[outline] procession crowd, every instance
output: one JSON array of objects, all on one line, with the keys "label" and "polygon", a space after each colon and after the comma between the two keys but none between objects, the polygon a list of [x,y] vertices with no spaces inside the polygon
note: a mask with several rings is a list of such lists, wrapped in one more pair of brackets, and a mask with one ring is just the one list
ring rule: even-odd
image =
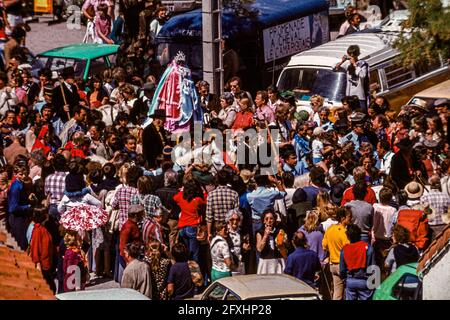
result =
[{"label": "procession crowd", "polygon": [[[372,96],[367,87],[368,65],[358,58],[359,46],[351,46],[337,68],[345,68],[348,79],[347,95],[342,100],[342,107],[331,109],[324,105],[324,97],[311,93],[310,106],[297,106],[294,92],[279,92],[275,86],[264,88],[252,95],[237,76],[227,79],[226,91],[222,95],[211,94],[207,81],[198,81],[196,88],[203,115],[202,130],[231,134],[234,147],[224,149],[212,138],[203,140],[199,145],[180,139],[173,140],[167,127],[165,110],[159,109],[148,115],[159,77],[151,68],[144,74],[118,66],[95,75],[87,83],[75,77],[73,67],[65,68],[56,82],[47,68],[39,71],[39,79],[33,79],[30,70],[19,68],[22,57],[13,44],[5,69],[0,74],[0,130],[2,145],[0,185],[0,217],[22,250],[26,250],[55,293],[82,290],[96,277],[112,278],[123,287],[134,288],[154,300],[185,299],[202,292],[213,281],[225,277],[247,274],[287,273],[316,288],[325,299],[368,300],[375,289],[368,284],[368,266],[378,266],[383,279],[403,264],[416,262],[432,240],[448,223],[450,160],[448,134],[448,100],[440,99],[431,106],[420,102],[402,107],[400,113],[392,109],[385,98]],[[265,128],[278,132],[277,138],[265,132],[259,140],[244,135],[247,130],[263,133]],[[10,41],[21,43],[27,35],[23,28],[15,27]],[[196,150],[209,155],[207,161],[180,161],[192,157]],[[245,161],[236,161],[238,141],[244,144]],[[275,164],[275,170],[259,156],[262,147]],[[78,267],[81,277],[74,279]],[[255,154],[256,162],[248,161]]]}]

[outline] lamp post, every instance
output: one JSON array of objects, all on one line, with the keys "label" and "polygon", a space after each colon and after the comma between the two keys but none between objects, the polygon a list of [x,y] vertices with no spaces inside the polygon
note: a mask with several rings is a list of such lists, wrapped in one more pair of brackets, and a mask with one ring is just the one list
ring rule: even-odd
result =
[{"label": "lamp post", "polygon": [[222,0],[202,0],[202,20],[203,64],[203,79],[210,83],[210,88],[212,93],[221,94],[223,91],[223,71],[222,48],[221,44],[222,40],[222,25],[221,20],[222,4]]}]

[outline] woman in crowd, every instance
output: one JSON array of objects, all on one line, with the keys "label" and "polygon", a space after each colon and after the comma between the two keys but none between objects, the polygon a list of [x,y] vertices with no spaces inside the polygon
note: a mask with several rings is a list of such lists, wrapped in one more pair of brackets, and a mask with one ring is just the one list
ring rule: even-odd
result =
[{"label": "woman in crowd", "polygon": [[287,236],[283,229],[276,226],[277,215],[269,210],[264,212],[262,216],[263,226],[256,235],[256,248],[260,255],[258,266],[257,274],[283,273],[285,266],[285,259],[287,256],[287,249],[286,249],[288,241]]}]

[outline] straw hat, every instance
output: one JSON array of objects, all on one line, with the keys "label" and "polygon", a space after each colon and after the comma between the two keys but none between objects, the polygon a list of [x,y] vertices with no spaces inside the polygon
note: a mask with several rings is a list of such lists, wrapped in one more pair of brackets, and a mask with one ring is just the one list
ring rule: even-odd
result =
[{"label": "straw hat", "polygon": [[423,186],[420,184],[414,181],[407,184],[404,189],[407,194],[409,199],[413,200],[414,199],[419,199],[423,194]]},{"label": "straw hat", "polygon": [[247,184],[253,176],[253,174],[250,170],[246,169],[244,169],[240,171],[240,176],[243,180],[245,184],[246,183]]}]

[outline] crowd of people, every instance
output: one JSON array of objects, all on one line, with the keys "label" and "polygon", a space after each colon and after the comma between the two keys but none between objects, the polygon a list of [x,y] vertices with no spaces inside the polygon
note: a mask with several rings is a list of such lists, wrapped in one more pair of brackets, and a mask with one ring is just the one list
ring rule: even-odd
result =
[{"label": "crowd of people", "polygon": [[[28,70],[19,68],[21,55],[11,55],[5,72],[0,72],[1,159],[0,192],[0,217],[21,248],[29,251],[31,258],[55,292],[82,290],[96,277],[111,278],[123,287],[135,289],[154,300],[185,299],[202,292],[212,281],[225,277],[247,274],[287,273],[302,280],[318,290],[325,299],[368,300],[375,289],[368,285],[368,266],[379,266],[382,280],[401,265],[418,261],[420,255],[449,221],[450,190],[449,185],[450,165],[448,133],[449,100],[439,99],[432,105],[418,101],[395,112],[385,98],[364,95],[365,64],[357,61],[358,47],[352,46],[348,75],[356,90],[342,100],[342,107],[330,109],[319,94],[311,95],[310,106],[297,107],[294,92],[279,92],[275,86],[264,87],[253,96],[238,77],[231,77],[222,95],[211,94],[207,81],[199,81],[196,88],[203,111],[203,131],[232,132],[232,143],[244,142],[245,161],[236,161],[236,148],[221,149],[212,138],[194,146],[181,139],[173,140],[165,126],[166,113],[161,109],[147,115],[159,77],[151,72],[146,76],[118,66],[93,76],[87,84],[75,77],[72,67],[64,68],[59,81],[54,81],[51,70],[42,69],[34,80]],[[108,214],[107,222],[92,229],[72,230],[61,222],[64,215],[83,206]],[[179,162],[191,149],[203,149],[213,161]],[[277,168],[267,174],[268,163],[258,157],[255,163],[247,159],[264,147]],[[244,133],[250,129],[260,133],[265,129],[279,130],[278,137],[246,138]],[[12,39],[20,43],[27,33],[19,27],[13,30]],[[81,270],[79,280],[73,277],[76,268]]]}]

